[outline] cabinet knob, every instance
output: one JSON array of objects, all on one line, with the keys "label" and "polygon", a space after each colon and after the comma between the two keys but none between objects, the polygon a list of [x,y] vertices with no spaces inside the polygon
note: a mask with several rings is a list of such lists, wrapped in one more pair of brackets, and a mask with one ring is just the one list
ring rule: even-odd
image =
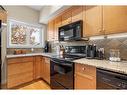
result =
[{"label": "cabinet knob", "polygon": [[82,70],[85,70],[85,68],[82,68]]}]

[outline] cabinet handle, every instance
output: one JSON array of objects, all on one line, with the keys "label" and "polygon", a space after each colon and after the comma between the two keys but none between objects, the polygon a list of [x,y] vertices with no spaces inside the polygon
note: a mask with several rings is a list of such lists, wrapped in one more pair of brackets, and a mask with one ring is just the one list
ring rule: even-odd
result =
[{"label": "cabinet handle", "polygon": [[85,67],[81,69],[84,71],[85,69]]}]

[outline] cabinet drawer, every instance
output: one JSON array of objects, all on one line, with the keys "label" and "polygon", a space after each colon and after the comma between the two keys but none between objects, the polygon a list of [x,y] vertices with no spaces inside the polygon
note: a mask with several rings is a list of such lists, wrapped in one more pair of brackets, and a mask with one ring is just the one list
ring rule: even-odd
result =
[{"label": "cabinet drawer", "polygon": [[29,61],[33,62],[33,57],[23,57],[19,58],[12,58],[8,59],[8,63],[12,63],[25,62],[31,62]]},{"label": "cabinet drawer", "polygon": [[8,88],[11,88],[22,84],[33,80],[33,72],[31,71],[27,72],[26,72],[19,74],[9,75],[8,78],[8,85],[7,83]]},{"label": "cabinet drawer", "polygon": [[83,74],[87,74],[95,77],[96,73],[96,67],[86,65],[82,64],[75,64],[75,72],[77,73],[78,72]]},{"label": "cabinet drawer", "polygon": [[26,62],[20,63],[21,62],[17,63],[12,63],[8,64],[7,69],[8,67],[7,74],[7,82],[8,80],[7,84],[8,88],[11,88],[19,85],[33,80],[33,62]]},{"label": "cabinet drawer", "polygon": [[75,75],[75,89],[81,89],[79,90],[83,89],[85,90],[88,89],[96,89],[96,78],[89,75],[87,75],[78,73],[76,74]]},{"label": "cabinet drawer", "polygon": [[23,63],[14,63],[8,64],[8,75],[20,74],[21,73],[28,72],[33,70],[33,62],[25,62]]}]

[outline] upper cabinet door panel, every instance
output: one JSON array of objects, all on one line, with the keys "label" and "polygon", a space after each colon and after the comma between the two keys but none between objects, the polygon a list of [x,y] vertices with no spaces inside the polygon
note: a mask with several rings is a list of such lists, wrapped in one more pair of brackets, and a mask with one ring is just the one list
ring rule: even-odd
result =
[{"label": "upper cabinet door panel", "polygon": [[1,19],[3,23],[7,23],[7,13],[1,10],[0,11],[0,21]]},{"label": "upper cabinet door panel", "polygon": [[65,25],[71,23],[72,19],[72,9],[70,8],[66,10],[62,15],[62,25]]},{"label": "upper cabinet door panel", "polygon": [[55,34],[54,38],[55,36],[54,40],[57,41],[58,41],[58,30],[59,28],[62,24],[61,20],[61,16],[57,16],[59,17],[55,18],[54,22],[55,21],[54,25],[55,23],[54,27],[54,31],[56,31],[53,33]]},{"label": "upper cabinet door panel", "polygon": [[48,25],[48,30],[47,37],[48,41],[53,41],[54,39],[54,20],[53,20],[49,22]]},{"label": "upper cabinet door panel", "polygon": [[127,32],[127,6],[103,6],[103,19],[104,21],[103,26],[106,34],[117,33],[123,32]]},{"label": "upper cabinet door panel", "polygon": [[103,34],[102,29],[102,6],[85,6],[83,9],[83,17],[84,21],[83,19],[84,25],[84,30],[83,28],[84,32],[83,30],[84,36],[91,36],[102,35]]},{"label": "upper cabinet door panel", "polygon": [[83,18],[83,6],[76,6],[72,7],[72,22],[79,21],[77,20],[82,20]]}]

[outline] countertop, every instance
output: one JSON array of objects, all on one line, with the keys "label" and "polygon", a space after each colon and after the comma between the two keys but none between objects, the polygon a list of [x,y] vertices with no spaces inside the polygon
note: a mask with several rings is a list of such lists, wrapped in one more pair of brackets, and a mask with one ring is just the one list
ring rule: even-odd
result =
[{"label": "countertop", "polygon": [[52,57],[58,54],[52,53],[30,53],[28,54],[19,54],[15,55],[11,54],[12,55],[7,55],[6,58],[12,58],[19,57],[32,56],[41,56]]},{"label": "countertop", "polygon": [[[83,58],[79,59],[72,61],[76,63],[79,64],[77,63],[84,64],[97,67],[98,68],[109,70],[121,73],[126,74],[127,74],[127,61],[116,62],[112,62],[107,60],[102,60],[90,59]],[[31,53],[29,54],[24,54],[12,55],[8,55],[5,57],[10,58],[20,57],[31,56],[43,56],[53,58],[51,57],[58,55],[54,53]]]},{"label": "countertop", "polygon": [[83,59],[74,60],[73,62],[77,63],[84,64],[97,67],[97,68],[106,69],[104,70],[109,70],[120,73],[127,74],[127,61],[116,62],[112,62],[107,60],[101,60],[91,59],[81,58]]}]

